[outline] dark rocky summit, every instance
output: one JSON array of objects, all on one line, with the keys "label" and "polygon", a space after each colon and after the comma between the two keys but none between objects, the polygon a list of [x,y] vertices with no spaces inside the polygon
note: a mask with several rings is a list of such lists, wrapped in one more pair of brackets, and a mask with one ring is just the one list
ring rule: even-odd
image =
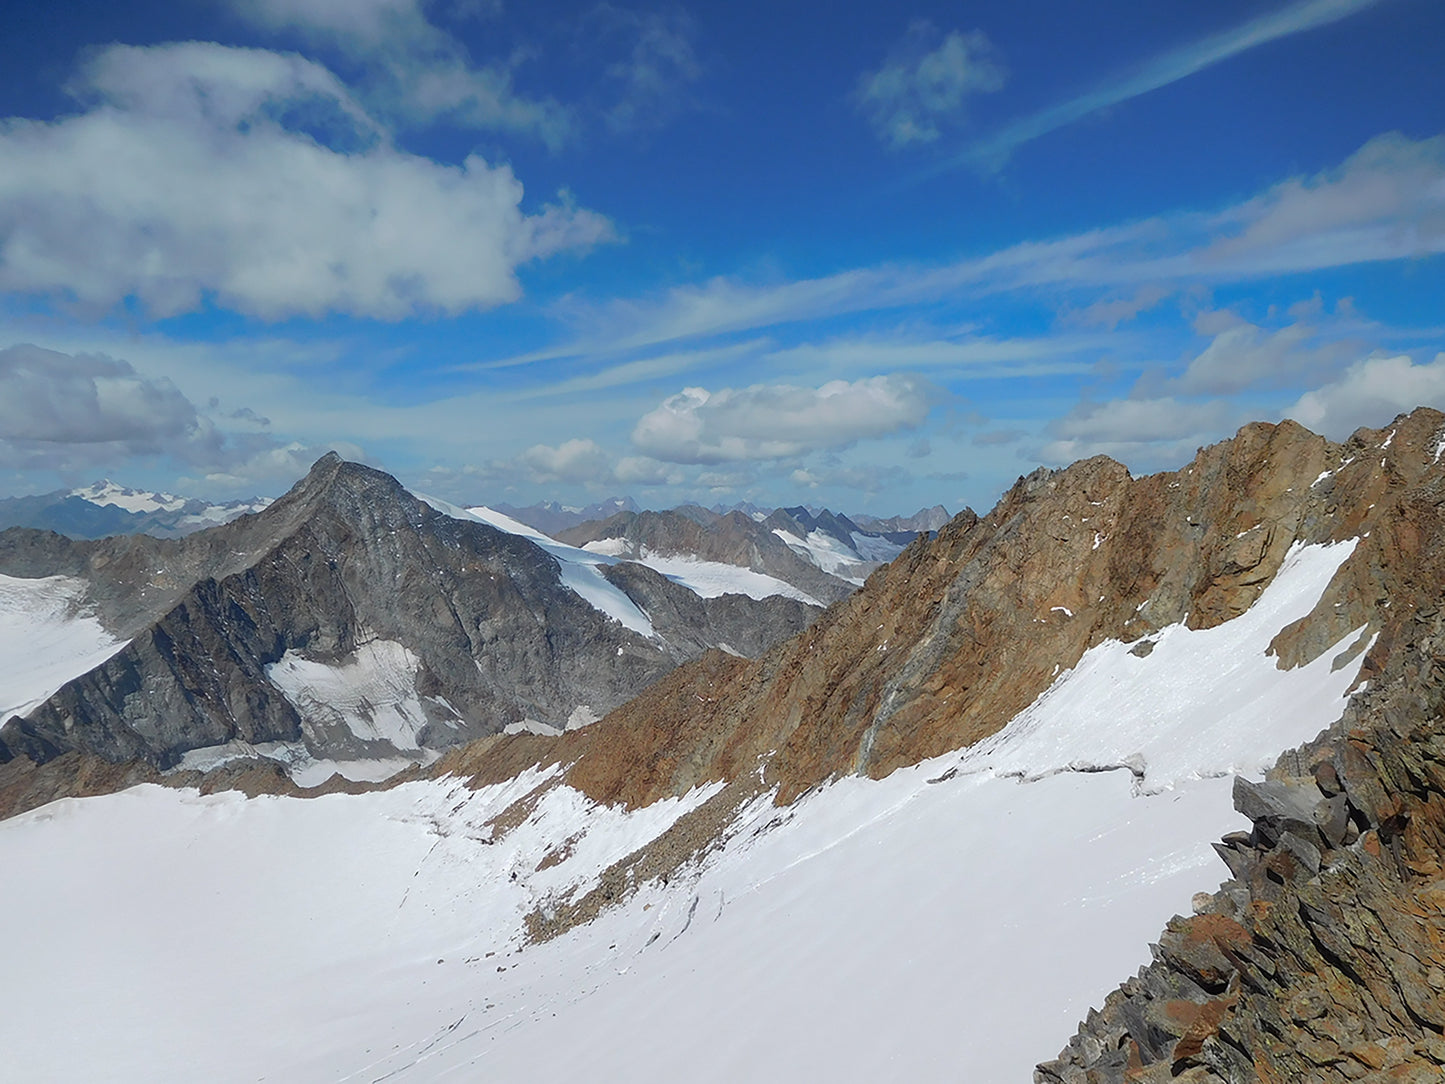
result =
[{"label": "dark rocky summit", "polygon": [[[598,715],[616,707],[678,664],[710,647],[753,652],[804,627],[818,610],[790,600],[702,599],[646,570],[612,569],[615,583],[659,611],[656,636],[634,633],[598,611],[562,583],[557,560],[524,538],[444,515],[411,495],[389,476],[329,455],[281,501],[232,524],[173,541],[133,536],[81,543],[43,532],[12,530],[0,535],[0,571],[24,577],[62,573],[85,578],[102,621],[129,644],[103,664],[71,681],[25,718],[11,718],[0,731],[0,762],[21,758],[39,765],[78,751],[118,764],[136,759],[165,770],[178,765],[189,751],[231,744],[300,743],[314,759],[367,759],[443,748],[529,720],[560,730],[580,707]],[[318,705],[288,695],[274,668],[286,660],[359,676],[375,657],[394,666],[397,703],[362,702],[354,706],[363,724],[390,709],[408,711],[409,734],[369,733]]]}]

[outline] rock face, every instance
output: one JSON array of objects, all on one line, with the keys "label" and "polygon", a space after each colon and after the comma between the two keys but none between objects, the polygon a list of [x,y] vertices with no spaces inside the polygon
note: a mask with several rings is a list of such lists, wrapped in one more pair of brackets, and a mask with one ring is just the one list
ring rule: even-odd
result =
[{"label": "rock face", "polygon": [[677,664],[711,646],[751,651],[802,628],[818,611],[790,600],[701,599],[645,570],[616,572],[619,585],[660,609],[657,635],[641,635],[610,619],[560,582],[557,560],[523,538],[441,514],[403,490],[391,477],[333,456],[325,457],[293,491],[258,515],[177,541],[133,537],[82,543],[27,530],[0,534],[0,571],[29,576],[63,573],[86,578],[101,618],[130,644],[103,664],[71,681],[27,717],[10,719],[0,731],[0,762],[21,758],[40,765],[79,751],[115,764],[136,760],[164,769],[188,765],[187,755],[205,749],[287,745],[291,755],[328,760],[409,759],[530,720],[559,730],[580,711],[587,720],[616,707]]},{"label": "rock face", "polygon": [[1284,756],[1263,785],[1236,780],[1235,806],[1253,821],[1252,832],[1232,834],[1216,847],[1233,875],[1216,894],[1196,900],[1197,915],[1172,918],[1154,950],[1155,961],[1093,1011],[1058,1059],[1039,1067],[1034,1079],[1042,1084],[1086,1084],[1133,1081],[1437,1081],[1445,1064],[1445,734],[1441,712],[1445,702],[1445,630],[1435,598],[1412,599],[1411,635],[1337,725],[1314,743]]},{"label": "rock face", "polygon": [[[680,668],[591,728],[556,739],[501,738],[459,750],[436,767],[484,782],[506,779],[532,763],[568,764],[564,779],[597,801],[641,807],[712,781],[728,784],[717,797],[614,872],[621,885],[694,855],[726,827],[739,803],[768,792],[781,805],[831,779],[854,773],[876,777],[978,741],[1003,727],[1096,643],[1116,638],[1146,653],[1156,632],[1173,623],[1210,628],[1247,611],[1296,545],[1358,540],[1312,611],[1276,636],[1270,648],[1283,669],[1302,665],[1344,639],[1336,665],[1356,664],[1371,685],[1418,636],[1416,616],[1445,581],[1445,548],[1439,545],[1445,474],[1435,455],[1445,441],[1445,414],[1421,409],[1383,430],[1363,430],[1339,446],[1290,423],[1246,426],[1234,439],[1205,449],[1181,471],[1135,479],[1119,464],[1102,457],[1022,478],[985,518],[964,511],[931,539],[921,538],[803,633],[751,661],[713,652]],[[1269,824],[1288,825],[1304,816],[1291,796],[1267,788],[1251,795]],[[586,918],[599,903],[583,899],[572,917],[552,918],[549,932]]]},{"label": "rock face", "polygon": [[[1128,1081],[1436,1081],[1445,1062],[1445,675],[1445,617],[1439,608],[1445,559],[1445,489],[1437,463],[1442,453],[1437,415],[1419,410],[1393,428],[1393,442],[1372,433],[1352,446],[1358,460],[1368,448],[1382,476],[1368,491],[1385,511],[1369,524],[1371,555],[1320,604],[1343,609],[1373,598],[1381,608],[1379,640],[1364,660],[1368,686],[1355,696],[1341,720],[1312,743],[1284,754],[1262,785],[1236,780],[1235,805],[1254,827],[1215,844],[1231,875],[1216,894],[1195,899],[1196,915],[1172,918],[1154,950],[1154,961],[1093,1011],[1058,1059],[1040,1066],[1034,1079],[1042,1084],[1104,1084]],[[1304,628],[1278,646],[1287,658],[1309,650],[1319,637]],[[1402,437],[1413,443],[1413,463],[1403,464],[1389,456]]]}]

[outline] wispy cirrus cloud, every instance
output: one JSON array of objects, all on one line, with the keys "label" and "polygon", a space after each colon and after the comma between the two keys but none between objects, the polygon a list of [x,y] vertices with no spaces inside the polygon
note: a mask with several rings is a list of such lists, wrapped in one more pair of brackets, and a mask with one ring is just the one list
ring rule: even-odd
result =
[{"label": "wispy cirrus cloud", "polygon": [[1393,132],[1374,138],[1336,167],[1281,181],[1248,200],[1214,211],[1187,211],[1045,240],[1023,242],[989,253],[935,265],[877,264],[818,277],[751,283],[727,276],[678,287],[654,297],[616,299],[595,305],[574,298],[554,308],[555,315],[575,332],[570,343],[517,360],[532,361],[572,355],[640,350],[659,344],[742,333],[832,317],[1031,291],[1070,292],[1112,304],[1091,314],[1092,322],[1108,326],[1142,310],[1182,286],[1244,282],[1264,277],[1445,253],[1445,135],[1416,141]]},{"label": "wispy cirrus cloud", "polygon": [[455,36],[431,20],[419,0],[228,0],[232,11],[244,20],[271,32],[295,34],[310,44],[334,48],[360,69],[360,86],[371,108],[403,124],[430,124],[442,120],[462,126],[531,135],[555,150],[572,138],[577,124],[572,111],[552,98],[525,95],[514,87],[514,74],[526,56],[518,52],[499,60],[477,64]]},{"label": "wispy cirrus cloud", "polygon": [[1153,57],[1136,69],[1094,89],[1016,121],[950,160],[946,167],[969,166],[993,169],[1001,167],[1016,148],[1100,111],[1157,90],[1268,43],[1330,24],[1376,5],[1382,0],[1298,0],[1282,9]]}]

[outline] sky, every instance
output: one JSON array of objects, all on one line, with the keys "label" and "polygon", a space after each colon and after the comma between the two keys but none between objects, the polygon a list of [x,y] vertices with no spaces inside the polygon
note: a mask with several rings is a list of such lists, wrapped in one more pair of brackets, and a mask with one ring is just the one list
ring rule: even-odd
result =
[{"label": "sky", "polygon": [[36,494],[101,479],[213,498],[279,494],[329,448],[392,472],[415,489],[461,503],[585,502],[626,493],[645,505],[801,504],[888,515],[934,504],[985,509],[1022,473],[1106,453],[1138,473],[1173,468],[1248,421],[1291,418],[1336,440],[1421,404],[1445,406],[1445,6],[1431,0],[1277,0],[913,3],[517,3],[513,0],[56,0],[7,8],[0,63],[0,494]]}]

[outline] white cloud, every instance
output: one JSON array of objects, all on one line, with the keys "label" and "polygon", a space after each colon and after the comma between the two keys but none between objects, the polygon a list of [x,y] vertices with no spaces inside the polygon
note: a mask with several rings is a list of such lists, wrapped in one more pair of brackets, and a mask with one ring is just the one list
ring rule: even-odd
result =
[{"label": "white cloud", "polygon": [[1112,331],[1120,324],[1131,321],[1144,312],[1150,310],[1170,295],[1172,291],[1157,284],[1146,284],[1138,289],[1132,296],[1125,298],[1108,298],[1096,302],[1077,312],[1070,311],[1065,314],[1072,322],[1087,326],[1107,328]]},{"label": "white cloud", "polygon": [[859,371],[877,372],[884,368],[949,371],[964,377],[993,378],[1001,376],[1046,375],[1079,370],[1082,363],[1072,359],[1082,353],[1119,343],[1119,337],[1094,334],[999,338],[967,335],[954,338],[921,337],[902,328],[898,333],[840,337],[774,351],[765,356],[768,362],[782,368],[830,372]]},{"label": "white cloud", "polygon": [[681,485],[685,479],[683,472],[675,465],[667,464],[646,456],[626,456],[619,459],[616,465],[614,475],[617,482],[623,484],[634,484],[648,486],[669,485],[674,486]]},{"label": "white cloud", "polygon": [[513,131],[533,135],[554,149],[565,143],[575,126],[569,111],[551,98],[530,98],[515,91],[512,77],[523,56],[519,54],[491,64],[475,65],[459,40],[429,20],[419,0],[229,0],[234,11],[243,18],[270,31],[299,33],[306,41],[332,46],[363,66],[363,81],[369,102],[388,115],[407,122],[428,123],[442,119],[472,127]]},{"label": "white cloud", "polygon": [[1196,330],[1214,335],[1208,346],[1190,361],[1173,386],[1188,394],[1227,394],[1258,386],[1276,386],[1334,371],[1359,353],[1359,345],[1327,336],[1320,325],[1307,317],[1318,315],[1311,306],[1294,309],[1301,318],[1278,329],[1260,327],[1229,311],[1208,311],[1195,318]]},{"label": "white cloud", "polygon": [[370,458],[359,445],[348,441],[313,443],[294,441],[286,444],[265,447],[237,459],[223,468],[209,471],[197,479],[183,477],[178,481],[183,489],[190,483],[202,484],[211,490],[253,493],[275,492],[279,488],[288,487],[307,472],[316,461],[327,452],[334,451],[347,460],[365,462]]},{"label": "white cloud", "polygon": [[585,248],[613,236],[608,220],[563,201],[529,215],[521,211],[522,187],[507,166],[493,167],[475,154],[454,168],[392,148],[331,73],[300,56],[202,43],[142,47],[112,46],[96,56],[74,89],[92,103],[86,112],[50,123],[13,120],[0,129],[0,289],[51,294],[102,310],[133,297],[157,317],[195,310],[209,297],[221,306],[266,319],[336,312],[387,319],[433,310],[452,314],[507,302],[519,296],[516,266],[567,248]]},{"label": "white cloud", "polygon": [[1336,440],[1343,439],[1360,426],[1379,427],[1396,415],[1422,405],[1445,409],[1445,353],[1439,353],[1432,362],[1417,364],[1408,356],[1376,356],[1364,359],[1349,367],[1338,380],[1306,393],[1283,414],[1313,430]]},{"label": "white cloud", "polygon": [[657,459],[677,463],[704,463],[793,457],[810,451],[843,447],[862,439],[879,437],[919,426],[926,418],[935,395],[934,388],[915,377],[888,374],[851,382],[834,381],[817,388],[773,384],[711,391],[695,386],[671,397],[638,421],[631,438],[642,451]]},{"label": "white cloud", "polygon": [[1041,456],[1047,462],[1066,463],[1103,453],[1132,466],[1149,467],[1188,456],[1200,444],[1215,440],[1244,421],[1235,405],[1219,399],[1194,402],[1166,397],[1117,399],[1099,403],[1081,403],[1068,414],[1050,423],[1047,431],[1055,438],[1042,449]]},{"label": "white cloud", "polygon": [[204,427],[195,407],[169,380],[144,378],[126,362],[101,355],[70,355],[24,343],[0,350],[0,443],[6,445],[6,459],[100,459],[109,454],[131,455],[152,454],[199,439]]},{"label": "white cloud", "polygon": [[938,140],[942,126],[960,120],[968,97],[1001,89],[1007,74],[988,38],[978,30],[967,34],[954,29],[940,40],[937,28],[925,20],[912,22],[903,41],[893,48],[882,67],[859,78],[854,97],[881,139],[895,147]]},{"label": "white cloud", "polygon": [[1275,185],[1259,196],[1214,214],[1179,213],[1047,240],[1023,242],[986,255],[932,266],[885,264],[849,269],[816,278],[748,283],[725,277],[674,288],[655,297],[617,300],[591,308],[570,299],[556,314],[577,329],[577,341],[550,353],[554,356],[635,349],[653,344],[734,333],[825,317],[902,308],[942,299],[977,298],[1041,290],[1109,291],[1102,300],[1111,304],[1122,289],[1136,291],[1118,316],[1161,289],[1246,281],[1268,274],[1305,272],[1368,261],[1406,259],[1445,251],[1445,136],[1415,142],[1396,134],[1373,139],[1337,169]]},{"label": "white cloud", "polygon": [[297,30],[333,43],[353,53],[363,53],[393,47],[398,43],[415,47],[437,47],[446,35],[428,21],[418,0],[230,0],[230,5],[236,13],[254,24],[274,30]]},{"label": "white cloud", "polygon": [[[202,471],[212,487],[234,488],[264,481],[290,482],[332,445],[282,444],[269,433],[270,423],[247,408],[235,408],[219,418],[199,408],[168,379],[141,374],[129,362],[100,354],[70,354],[25,343],[0,350],[0,464],[35,470],[77,471],[101,468],[112,472],[130,460],[166,457],[188,469]],[[339,447],[359,459],[362,449],[349,444]]]},{"label": "white cloud", "polygon": [[870,499],[882,492],[904,486],[910,479],[909,473],[899,466],[849,466],[834,465],[818,467],[794,469],[788,477],[793,484],[812,489],[837,489],[847,491],[851,498],[860,496]]},{"label": "white cloud", "polygon": [[1377,4],[1380,0],[1298,0],[1286,7],[1255,18],[1243,24],[1158,55],[1131,72],[1096,89],[1019,120],[956,158],[952,165],[970,164],[998,168],[1018,147],[1093,114],[1171,84],[1264,44],[1329,24]]},{"label": "white cloud", "polygon": [[517,464],[522,467],[528,481],[539,483],[561,482],[566,483],[585,483],[611,479],[613,472],[610,456],[591,439],[574,438],[555,446],[540,444],[532,446],[517,457]]},{"label": "white cloud", "polygon": [[1396,132],[1374,138],[1334,169],[1276,184],[1266,192],[1213,218],[1211,231],[1221,236],[1197,255],[1197,267],[1204,272],[1246,269],[1251,274],[1299,271],[1376,261],[1419,257],[1445,252],[1445,135],[1415,142]]}]

